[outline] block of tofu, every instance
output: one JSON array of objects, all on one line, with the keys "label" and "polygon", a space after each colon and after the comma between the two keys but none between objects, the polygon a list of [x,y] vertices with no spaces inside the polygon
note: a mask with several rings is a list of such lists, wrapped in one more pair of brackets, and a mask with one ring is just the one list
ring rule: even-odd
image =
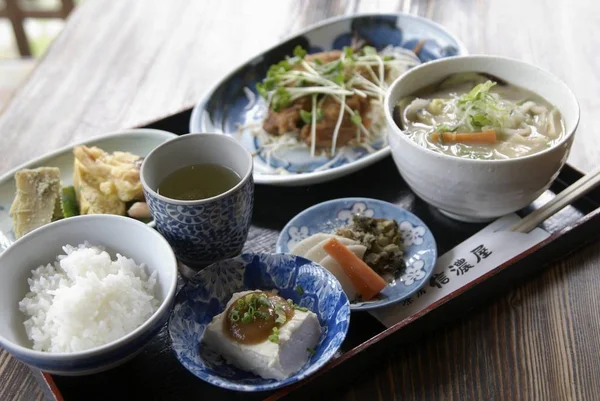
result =
[{"label": "block of tofu", "polygon": [[52,167],[41,167],[34,169],[26,169],[18,171],[15,175],[16,191],[16,195],[9,213],[13,219],[13,230],[16,239],[42,226],[50,223],[56,215],[60,202],[60,169]]},{"label": "block of tofu", "polygon": [[[267,340],[257,344],[242,344],[233,340],[224,329],[225,312],[215,316],[211,322],[206,328],[201,341],[203,345],[222,355],[225,360],[232,365],[246,371],[251,372],[266,379],[284,380],[294,374],[304,366],[310,357],[309,349],[315,349],[322,331],[316,314],[311,311],[305,312],[296,310],[293,317],[279,328],[279,339],[277,343]],[[245,291],[234,294],[224,310],[227,311],[232,304],[245,295],[255,291]]]}]

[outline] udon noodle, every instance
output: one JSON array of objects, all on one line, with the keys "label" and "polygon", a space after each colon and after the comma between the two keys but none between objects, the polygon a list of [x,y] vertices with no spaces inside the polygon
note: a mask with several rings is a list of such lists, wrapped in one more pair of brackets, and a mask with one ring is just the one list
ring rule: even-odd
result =
[{"label": "udon noodle", "polygon": [[463,158],[480,159],[507,159],[521,157],[542,151],[552,146],[560,140],[564,133],[564,125],[560,112],[551,104],[539,95],[491,76],[478,73],[462,73],[453,75],[434,85],[423,89],[413,96],[401,99],[395,108],[394,117],[401,130],[412,140],[418,144],[434,151]]}]

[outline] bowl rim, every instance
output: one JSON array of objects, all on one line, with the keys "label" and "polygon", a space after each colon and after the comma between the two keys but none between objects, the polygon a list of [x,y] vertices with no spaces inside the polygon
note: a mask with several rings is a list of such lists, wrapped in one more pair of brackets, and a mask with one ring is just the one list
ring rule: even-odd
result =
[{"label": "bowl rim", "polygon": [[[239,142],[230,136],[216,133],[188,133],[166,141],[153,149],[144,159],[140,168],[140,181],[143,187],[151,196],[156,198],[165,203],[186,206],[195,206],[210,203],[228,197],[236,192],[252,178],[253,174],[253,157]],[[247,170],[243,176],[237,184],[228,190],[218,195],[204,199],[192,200],[181,200],[170,198],[160,194],[147,184],[144,173],[149,159],[157,152],[179,141],[186,141],[199,139],[200,138],[205,138],[209,140],[212,138],[217,138],[221,140],[229,141],[239,148],[242,149],[247,159]]]},{"label": "bowl rim", "polygon": [[134,330],[122,337],[100,346],[81,351],[71,352],[52,352],[38,351],[18,344],[0,335],[0,345],[6,348],[11,354],[16,353],[16,358],[22,357],[33,360],[42,360],[56,362],[62,362],[99,356],[108,351],[113,351],[134,340],[159,321],[162,315],[167,314],[176,293],[178,274],[177,259],[166,239],[155,230],[147,225],[132,218],[116,215],[98,214],[96,215],[83,215],[66,218],[35,229],[16,241],[0,255],[0,261],[10,252],[18,252],[19,246],[24,246],[29,240],[35,236],[47,234],[61,225],[76,224],[82,220],[120,220],[129,224],[137,225],[141,228],[152,232],[158,242],[166,246],[174,269],[174,274],[164,298],[157,309],[147,320]]},{"label": "bowl rim", "polygon": [[[410,146],[427,154],[443,160],[453,161],[461,163],[474,164],[490,164],[494,165],[516,163],[541,157],[546,154],[554,151],[571,140],[577,130],[580,121],[581,111],[579,102],[572,90],[563,80],[550,72],[533,64],[517,59],[505,56],[487,55],[480,55],[461,55],[448,57],[430,61],[414,67],[396,79],[388,88],[384,101],[384,109],[385,117],[389,127],[388,136],[396,135],[402,141]],[[412,74],[423,69],[433,68],[435,65],[445,63],[454,63],[461,60],[501,60],[505,62],[514,64],[524,68],[533,68],[540,74],[544,75],[550,81],[554,81],[554,85],[562,86],[570,98],[570,100],[575,107],[576,112],[574,125],[559,141],[552,146],[539,152],[524,156],[507,159],[477,159],[463,158],[434,151],[418,144],[408,138],[398,126],[394,120],[392,114],[391,96],[395,89],[403,82],[412,78]],[[462,72],[474,71],[474,69],[466,69]],[[425,82],[422,87],[427,86],[431,82]]]},{"label": "bowl rim", "polygon": [[[334,348],[329,358],[322,357],[310,364],[311,357],[307,362],[309,365],[305,371],[301,373],[297,372],[285,379],[263,384],[245,384],[231,383],[216,374],[204,373],[200,376],[190,370],[180,358],[179,353],[172,347],[172,351],[180,365],[194,376],[212,385],[225,389],[249,393],[253,392],[270,391],[291,385],[314,375],[318,373],[325,364],[335,359],[335,353],[338,351],[346,337],[349,330],[352,312],[349,299],[343,290],[339,282],[332,273],[317,263],[303,257],[287,253],[264,251],[248,251],[235,256],[218,261],[199,271],[178,290],[175,302],[175,307],[187,302],[187,298],[184,302],[176,303],[179,296],[184,293],[187,286],[199,286],[203,283],[195,277],[205,274],[210,274],[207,269],[216,267],[219,263],[223,263],[235,261],[250,257],[261,256],[281,256],[290,259],[299,260],[307,264],[314,265],[322,269],[325,276],[329,277],[338,289],[345,302],[340,309],[344,309],[347,323],[343,332],[343,338],[339,345]],[[171,330],[171,324],[176,315],[176,311],[168,318],[167,329],[171,342],[173,341]],[[320,312],[311,311],[320,317]],[[333,342],[334,336],[328,340]],[[297,274],[292,277],[297,277]]]}]

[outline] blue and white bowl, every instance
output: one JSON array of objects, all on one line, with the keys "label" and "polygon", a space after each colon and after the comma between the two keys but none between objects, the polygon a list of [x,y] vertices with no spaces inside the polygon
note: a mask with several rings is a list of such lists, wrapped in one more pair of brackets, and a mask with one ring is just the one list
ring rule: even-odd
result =
[{"label": "blue and white bowl", "polygon": [[[344,147],[333,160],[327,157],[311,157],[307,149],[298,149],[282,152],[281,157],[272,156],[268,162],[260,150],[259,138],[252,134],[251,129],[244,129],[238,133],[238,126],[260,122],[265,105],[261,102],[256,89],[256,84],[264,78],[270,66],[292,54],[295,47],[300,45],[310,53],[340,49],[351,44],[352,36],[356,35],[379,50],[389,46],[415,49],[420,42],[424,43],[417,55],[422,62],[458,55],[467,55],[467,50],[458,38],[433,21],[409,14],[395,13],[391,14],[368,14],[338,17],[318,23],[258,55],[237,68],[215,85],[194,108],[190,121],[190,132],[205,132],[224,133],[236,137],[255,157],[255,182],[259,184],[286,185],[303,185],[328,181],[361,169],[387,156],[390,152],[386,140],[374,145],[375,153],[369,153],[363,148]],[[288,174],[275,174],[272,168],[284,168]]]},{"label": "blue and white bowl", "polygon": [[435,240],[430,230],[418,217],[404,209],[390,203],[374,199],[362,198],[344,198],[324,202],[307,209],[296,216],[283,228],[276,245],[276,252],[289,253],[291,248],[299,242],[314,234],[322,232],[330,233],[341,227],[350,224],[353,216],[357,214],[370,217],[391,219],[398,222],[402,233],[406,268],[404,272],[399,278],[392,282],[382,291],[377,299],[361,302],[354,302],[349,305],[353,311],[373,309],[393,304],[409,297],[418,291],[428,280],[433,272],[437,257],[437,248]]},{"label": "blue and white bowl", "polygon": [[[218,262],[201,271],[178,292],[168,326],[173,351],[184,367],[197,377],[215,386],[238,391],[263,391],[276,389],[298,381],[312,374],[332,358],[344,340],[348,329],[350,316],[349,301],[335,277],[321,266],[303,258],[286,254],[248,253],[234,258]],[[301,370],[286,380],[264,379],[229,365],[218,355],[200,344],[205,329],[215,315],[221,313],[234,293],[254,289],[269,290],[277,289],[281,296],[311,310],[317,314],[322,330],[316,352]],[[298,285],[304,291],[296,291]]]}]

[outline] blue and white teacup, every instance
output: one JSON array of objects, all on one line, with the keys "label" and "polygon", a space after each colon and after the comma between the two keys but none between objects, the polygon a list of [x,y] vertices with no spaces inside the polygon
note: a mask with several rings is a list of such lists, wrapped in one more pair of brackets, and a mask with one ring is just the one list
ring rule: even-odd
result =
[{"label": "blue and white teacup", "polygon": [[[227,135],[217,134],[187,134],[164,143],[148,154],[141,167],[140,176],[146,198],[157,229],[169,242],[179,260],[186,265],[192,267],[202,267],[217,261],[240,254],[246,240],[252,214],[254,189],[253,172],[253,160],[251,154],[234,139]],[[234,170],[241,178],[240,182],[228,191],[210,198],[190,201],[171,199],[157,193],[158,185],[171,173],[186,166],[205,163],[218,164]]]}]

